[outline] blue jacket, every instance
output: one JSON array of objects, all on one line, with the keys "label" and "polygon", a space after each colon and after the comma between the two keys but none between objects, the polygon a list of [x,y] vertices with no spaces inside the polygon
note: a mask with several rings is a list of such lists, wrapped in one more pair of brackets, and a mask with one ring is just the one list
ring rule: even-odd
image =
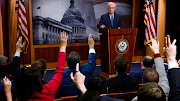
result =
[{"label": "blue jacket", "polygon": [[118,29],[119,26],[122,30],[123,27],[121,21],[121,16],[119,14],[115,13],[114,14],[113,28],[111,25],[111,21],[109,15],[109,13],[107,13],[103,15],[102,14],[101,19],[98,25],[97,24],[97,28],[101,29],[100,28],[101,25],[105,25],[106,27],[106,29]]},{"label": "blue jacket", "polygon": [[[70,77],[71,72],[73,72],[74,75],[76,71],[75,69],[65,69],[63,78],[60,86],[56,94],[55,98],[58,98],[66,96],[70,96],[79,95],[81,94],[77,87],[76,86],[72,81]],[[85,81],[85,83],[83,84],[87,85],[87,82],[89,78],[93,76],[94,70],[96,66],[96,59],[97,55],[94,53],[90,53],[88,57],[88,63],[85,64],[80,67],[80,72],[86,76]]]},{"label": "blue jacket", "polygon": [[142,82],[143,77],[143,73],[145,70],[146,69],[142,69],[139,71],[133,72],[129,72],[129,76],[132,76],[137,78],[138,79],[138,83],[141,84]]}]

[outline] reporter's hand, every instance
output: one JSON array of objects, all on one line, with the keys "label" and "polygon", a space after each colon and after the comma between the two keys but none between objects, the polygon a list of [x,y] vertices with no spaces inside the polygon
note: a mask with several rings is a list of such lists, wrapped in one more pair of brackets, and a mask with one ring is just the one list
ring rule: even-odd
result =
[{"label": "reporter's hand", "polygon": [[20,53],[22,48],[25,46],[25,42],[24,41],[22,45],[22,37],[20,36],[16,44],[16,52],[19,52]]},{"label": "reporter's hand", "polygon": [[85,77],[79,70],[79,63],[77,63],[76,66],[76,72],[74,78],[73,76],[73,72],[71,72],[70,77],[71,79],[77,87],[81,92],[81,93],[85,93],[86,92],[86,88],[84,84],[85,78]]},{"label": "reporter's hand", "polygon": [[104,25],[99,26],[103,29],[104,28],[106,28],[106,26]]},{"label": "reporter's hand", "polygon": [[67,43],[68,35],[65,34],[67,33],[63,31],[62,33],[61,31],[61,35],[60,38],[61,36],[60,44],[61,44],[60,48],[60,52],[66,52]]},{"label": "reporter's hand", "polygon": [[160,53],[159,50],[159,40],[158,42],[154,39],[152,39],[152,45],[148,44],[154,54]]},{"label": "reporter's hand", "polygon": [[11,85],[12,85],[10,80],[9,79],[5,77],[4,79],[3,77],[3,82],[2,83],[4,84],[3,88],[5,93],[11,93]]},{"label": "reporter's hand", "polygon": [[172,43],[171,45],[170,37],[168,34],[166,38],[165,36],[165,44],[166,48],[165,48],[167,59],[168,64],[169,63],[172,62],[176,62],[176,52],[177,54],[176,49],[177,48],[175,44],[176,42],[176,38]]},{"label": "reporter's hand", "polygon": [[89,34],[88,42],[89,46],[89,49],[94,49],[94,41],[91,34]]},{"label": "reporter's hand", "polygon": [[2,83],[4,84],[3,88],[7,99],[7,101],[12,101],[11,87],[12,83],[11,82],[8,78],[7,79],[5,75],[5,79],[4,77]]}]

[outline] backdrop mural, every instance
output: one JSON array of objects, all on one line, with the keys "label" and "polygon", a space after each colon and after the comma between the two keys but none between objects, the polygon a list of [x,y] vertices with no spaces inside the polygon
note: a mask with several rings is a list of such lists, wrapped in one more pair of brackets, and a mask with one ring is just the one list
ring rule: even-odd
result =
[{"label": "backdrop mural", "polygon": [[[100,0],[49,0],[32,0],[32,7],[33,27],[33,43],[34,45],[53,44],[59,44],[60,42],[60,33],[63,31],[67,32],[69,39],[68,38],[68,43],[84,43],[88,41],[88,35],[91,34],[95,41],[95,42],[99,42],[100,41],[100,37],[98,31],[96,27],[100,20],[101,16],[102,15],[108,12],[107,7],[108,2]],[[133,0],[117,0],[119,1],[114,3],[116,3],[116,10],[115,12],[121,15],[122,22],[123,26],[123,28],[131,28],[132,10],[132,6]]]}]

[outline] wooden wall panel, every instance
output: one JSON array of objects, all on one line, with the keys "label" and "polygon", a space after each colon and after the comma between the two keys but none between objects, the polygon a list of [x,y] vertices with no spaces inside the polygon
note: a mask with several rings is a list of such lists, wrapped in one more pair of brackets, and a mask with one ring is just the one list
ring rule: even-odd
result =
[{"label": "wooden wall panel", "polygon": [[45,59],[47,63],[52,62],[57,62],[58,59],[59,49],[58,47],[53,47],[55,48],[36,48],[35,51],[35,60],[40,59]]},{"label": "wooden wall panel", "polygon": [[7,10],[8,6],[7,8],[7,2],[9,1],[5,0],[0,0],[1,14],[1,16],[2,20],[1,18],[2,23],[1,21],[2,25],[2,29],[1,32],[2,30],[3,40],[3,55],[7,56],[8,58],[8,28],[7,30],[8,24],[8,20],[7,16],[8,18]]},{"label": "wooden wall panel", "polygon": [[[82,60],[88,60],[89,48],[89,46],[78,46],[74,47],[67,47],[67,54],[71,52],[71,51],[75,51],[79,52],[81,59]],[[101,59],[100,49],[100,45],[96,45],[95,48],[95,50],[97,54],[97,59]]]},{"label": "wooden wall panel", "polygon": [[132,60],[139,61],[143,60],[141,58],[142,55],[143,57],[145,54],[145,49],[144,42],[145,36],[144,38],[145,34],[145,32],[144,28],[145,30],[144,21],[144,15],[143,6],[145,1],[143,0],[132,0],[134,1],[133,4],[133,19],[132,28],[138,28],[137,36],[136,41],[134,55],[134,59]]},{"label": "wooden wall panel", "polygon": [[[3,36],[2,25],[2,21],[1,10],[1,6],[0,8],[0,55],[4,55],[3,52],[4,54],[3,49]],[[0,4],[1,5],[1,2]]]},{"label": "wooden wall panel", "polygon": [[8,31],[9,35],[9,59],[11,60],[13,57],[15,52],[16,46],[15,47],[17,35],[17,13],[15,13],[15,5],[16,1],[14,0],[8,0],[8,27],[9,33]]},{"label": "wooden wall panel", "polygon": [[[47,63],[52,62],[57,62],[58,58],[59,51],[59,47],[52,47],[50,48],[35,48],[35,60],[40,59],[45,59]],[[74,46],[72,47],[67,47],[67,49],[66,53],[68,54],[72,51],[77,51],[79,54],[81,58],[81,60],[88,60],[89,48],[88,46]],[[100,46],[98,45],[99,46],[95,46],[95,49],[96,53],[100,53]],[[97,54],[97,59],[100,59],[101,58],[101,54]]]},{"label": "wooden wall panel", "polygon": [[165,37],[166,21],[166,0],[159,0],[158,5],[158,9],[157,24],[157,40],[159,41],[160,45],[160,51],[161,57],[162,57],[166,58],[165,57],[163,53],[164,41],[165,43],[164,39],[165,41],[164,37]]}]

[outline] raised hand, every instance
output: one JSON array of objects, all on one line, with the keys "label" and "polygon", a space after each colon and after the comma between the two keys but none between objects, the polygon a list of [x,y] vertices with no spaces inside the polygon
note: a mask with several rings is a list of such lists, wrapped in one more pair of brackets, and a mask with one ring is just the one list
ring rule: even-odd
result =
[{"label": "raised hand", "polygon": [[21,52],[21,49],[25,46],[25,42],[24,41],[22,45],[22,37],[20,36],[16,44],[16,52]]},{"label": "raised hand", "polygon": [[5,85],[3,87],[7,100],[8,101],[12,101],[11,87],[12,84],[10,80],[6,77],[2,79],[4,80],[1,82]]},{"label": "raised hand", "polygon": [[60,52],[66,52],[67,43],[68,35],[65,34],[67,33],[63,31],[62,33],[61,31],[61,35],[60,38],[61,36],[60,44],[61,44],[60,48]]},{"label": "raised hand", "polygon": [[72,71],[70,75],[71,79],[77,87],[81,92],[81,93],[85,93],[86,92],[86,88],[84,84],[85,78],[85,77],[79,70],[79,63],[77,63],[76,66],[76,72],[74,77],[73,78],[73,73]]},{"label": "raised hand", "polygon": [[168,34],[166,38],[165,36],[165,44],[166,48],[165,46],[165,52],[167,57],[167,61],[168,63],[172,62],[176,62],[176,52],[177,54],[176,48],[177,48],[175,44],[176,42],[176,38],[172,43],[171,45],[170,37]]},{"label": "raised hand", "polygon": [[89,49],[94,49],[94,41],[91,34],[89,34],[88,42],[89,46]]},{"label": "raised hand", "polygon": [[9,79],[5,77],[4,79],[3,77],[3,82],[2,83],[4,84],[3,88],[6,94],[6,92],[11,92],[11,85],[12,85],[10,80]]},{"label": "raised hand", "polygon": [[152,39],[152,45],[148,44],[154,54],[160,53],[159,52],[159,40],[158,42],[154,39]]}]

